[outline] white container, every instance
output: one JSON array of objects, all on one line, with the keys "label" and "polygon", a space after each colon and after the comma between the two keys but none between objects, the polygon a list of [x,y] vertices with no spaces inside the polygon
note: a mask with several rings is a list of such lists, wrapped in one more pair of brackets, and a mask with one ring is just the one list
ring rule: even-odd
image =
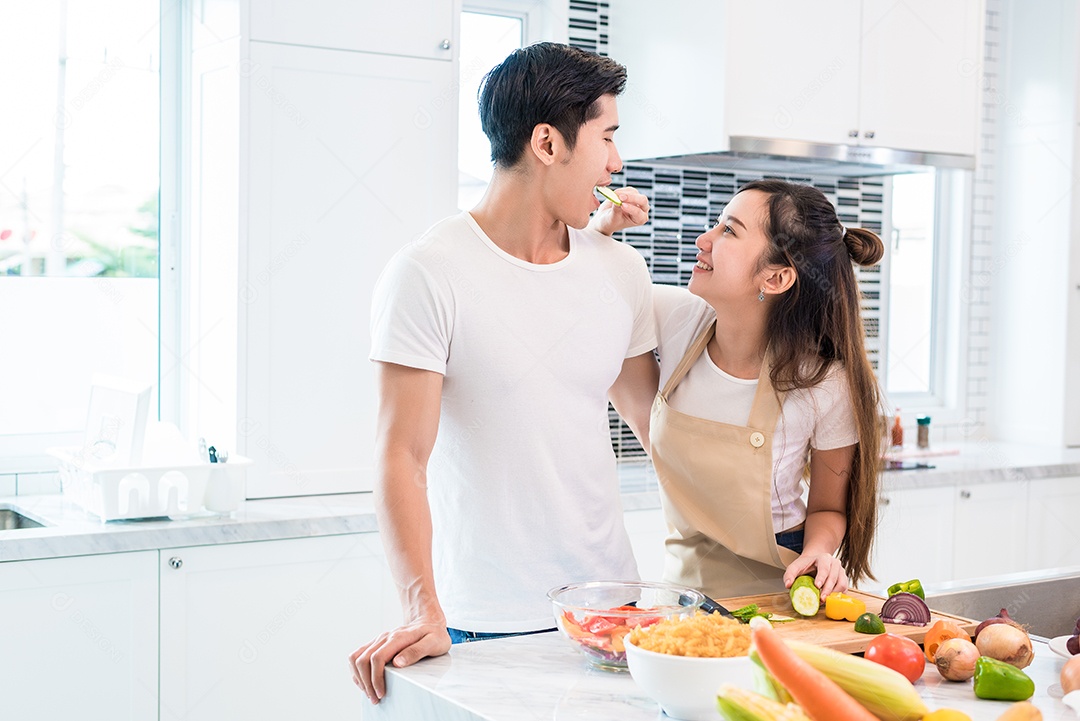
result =
[{"label": "white container", "polygon": [[[206,513],[209,499],[212,512],[222,514],[235,510],[244,497],[247,466],[252,464],[252,459],[231,455],[225,464],[203,463],[185,466],[122,468],[103,468],[95,464],[95,460],[81,453],[81,448],[49,448],[49,454],[58,459],[63,493],[68,499],[104,521],[161,517],[186,518]],[[212,483],[212,494],[207,498],[208,483]]]}]

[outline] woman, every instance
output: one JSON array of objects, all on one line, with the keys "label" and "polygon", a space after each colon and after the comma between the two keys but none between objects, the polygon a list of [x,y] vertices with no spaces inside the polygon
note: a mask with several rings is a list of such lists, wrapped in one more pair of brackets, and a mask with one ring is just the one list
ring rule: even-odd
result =
[{"label": "woman", "polygon": [[[868,563],[875,528],[881,404],[878,386],[865,352],[859,292],[851,261],[872,266],[885,251],[878,235],[863,229],[844,229],[827,197],[813,187],[765,179],[745,185],[726,206],[718,224],[697,239],[699,253],[688,288],[655,287],[655,310],[659,335],[660,389],[650,413],[650,442],[669,530],[664,578],[722,597],[776,591],[804,573],[812,574],[823,596],[871,576]],[[809,491],[804,504],[802,482],[808,471]]]}]

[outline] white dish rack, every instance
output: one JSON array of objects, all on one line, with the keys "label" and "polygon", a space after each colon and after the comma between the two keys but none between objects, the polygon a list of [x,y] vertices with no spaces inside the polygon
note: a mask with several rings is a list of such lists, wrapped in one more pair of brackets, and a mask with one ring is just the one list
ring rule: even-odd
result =
[{"label": "white dish rack", "polygon": [[[227,463],[204,463],[186,466],[119,468],[102,467],[78,447],[48,449],[49,454],[60,461],[59,470],[64,496],[103,521],[165,517],[176,519],[207,514],[206,502],[212,498],[210,513],[220,514],[234,511],[245,498],[246,468],[254,461],[245,457],[230,455]],[[208,494],[209,484],[213,484],[212,492]]]}]

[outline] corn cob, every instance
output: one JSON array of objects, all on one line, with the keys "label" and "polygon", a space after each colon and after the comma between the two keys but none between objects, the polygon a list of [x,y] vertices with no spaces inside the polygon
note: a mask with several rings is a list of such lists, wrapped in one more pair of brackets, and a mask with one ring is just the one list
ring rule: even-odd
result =
[{"label": "corn cob", "polygon": [[782,704],[754,692],[729,684],[724,684],[719,688],[717,700],[719,711],[726,721],[811,721],[796,704]]},{"label": "corn cob", "polygon": [[862,658],[804,642],[790,640],[785,642],[798,656],[823,673],[880,719],[884,721],[917,721],[930,712],[909,681],[901,674],[880,664]]}]

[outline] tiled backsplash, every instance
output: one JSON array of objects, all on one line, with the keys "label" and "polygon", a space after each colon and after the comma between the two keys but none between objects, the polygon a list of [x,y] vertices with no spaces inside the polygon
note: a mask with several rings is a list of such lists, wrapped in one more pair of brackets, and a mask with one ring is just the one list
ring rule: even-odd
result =
[{"label": "tiled backsplash", "polygon": [[[643,226],[625,231],[617,236],[639,250],[645,258],[655,283],[687,286],[697,252],[694,242],[707,225],[713,224],[740,186],[766,176],[760,173],[705,170],[629,162],[622,172],[613,177],[613,186],[633,186],[649,198],[651,207],[649,222]],[[794,182],[813,185],[819,188],[837,208],[841,223],[851,227],[864,227],[881,234],[885,181],[879,178],[858,179],[829,177],[773,176]],[[864,297],[863,314],[871,360],[876,368],[878,353],[878,328],[881,275],[880,266],[857,270]],[[644,457],[644,452],[627,425],[609,407],[609,424],[617,458]]]},{"label": "tiled backsplash", "polygon": [[[622,235],[645,255],[655,282],[686,285],[694,257],[693,242],[707,221],[716,217],[737,186],[762,175],[722,172],[630,162],[613,184],[631,184],[648,194],[652,205],[652,219],[648,225]],[[969,259],[970,274],[979,273],[990,261],[994,164],[995,102],[1000,31],[1001,0],[988,0],[985,22],[986,53],[982,70],[985,78],[980,147],[976,159],[973,236]],[[967,356],[960,359],[966,371],[967,384],[960,392],[964,420],[954,424],[934,423],[934,441],[968,439],[986,427],[989,333],[986,320],[989,316],[990,300],[986,291],[980,288],[963,301],[967,304],[969,346]],[[816,184],[837,206],[843,223],[881,232],[884,194],[888,191],[888,180],[788,177],[792,181]],[[611,7],[608,1],[569,0],[569,43],[578,47],[606,55]],[[857,270],[864,295],[863,315],[872,362],[877,366],[881,268]],[[617,457],[632,458],[645,455],[627,426],[609,408],[609,424]]]}]

